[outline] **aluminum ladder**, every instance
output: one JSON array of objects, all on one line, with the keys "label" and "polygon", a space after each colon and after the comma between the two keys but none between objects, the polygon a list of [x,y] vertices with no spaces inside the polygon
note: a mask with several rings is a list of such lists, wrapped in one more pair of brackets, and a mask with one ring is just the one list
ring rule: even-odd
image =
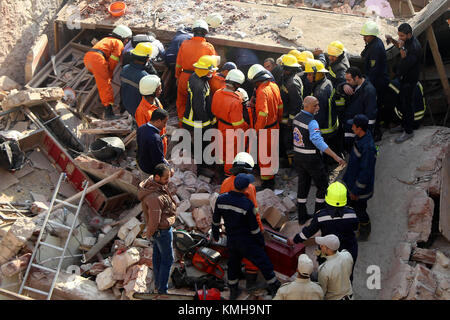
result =
[{"label": "aluminum ladder", "polygon": [[[83,185],[83,191],[78,206],[56,198],[62,182],[66,177],[66,173],[61,173],[51,201],[49,209],[48,209],[39,235],[24,277],[18,293],[22,295],[23,289],[40,294],[46,297],[46,300],[50,300],[64,259],[66,251],[76,224],[79,213],[85,197],[88,186],[88,181],[85,181]],[[32,266],[33,267],[49,272],[54,273],[54,277],[49,291],[47,292],[36,289],[25,285],[29,275]],[[58,222],[52,221],[48,222],[51,213],[55,202],[61,203],[65,206],[76,209],[76,213],[71,226],[70,227]],[[34,262],[35,259],[41,245],[52,248],[61,252],[61,256],[57,257],[59,260],[58,265],[56,269],[50,268]],[[41,241],[47,225],[51,227],[54,226],[65,229],[69,231],[64,247],[59,247],[52,244]]]}]

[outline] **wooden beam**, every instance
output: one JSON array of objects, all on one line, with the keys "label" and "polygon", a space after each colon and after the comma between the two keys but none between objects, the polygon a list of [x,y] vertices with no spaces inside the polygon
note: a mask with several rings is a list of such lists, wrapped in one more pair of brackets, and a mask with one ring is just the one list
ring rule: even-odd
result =
[{"label": "wooden beam", "polygon": [[408,5],[409,10],[412,16],[413,15],[415,14],[415,10],[412,4],[411,0],[406,0],[406,1]]},{"label": "wooden beam", "polygon": [[450,0],[433,0],[412,18],[408,22],[411,26],[413,30],[413,35],[418,36],[423,32],[425,32],[428,27],[432,25],[432,23],[444,13],[449,10]]},{"label": "wooden beam", "polygon": [[0,288],[0,295],[10,298],[14,300],[35,300],[35,299],[22,295],[18,294],[2,288]]},{"label": "wooden beam", "polygon": [[91,129],[80,129],[79,132],[85,134],[115,134],[122,135],[129,134],[131,131],[131,129],[113,129],[115,128],[110,129],[106,128],[102,129],[97,129],[93,128]]},{"label": "wooden beam", "polygon": [[[450,108],[450,87],[443,62],[441,57],[436,39],[433,29],[432,25],[430,25],[427,30],[427,37],[433,57],[436,66],[442,85],[444,93],[447,99],[447,108]],[[447,115],[444,120],[444,126],[446,121]]]}]

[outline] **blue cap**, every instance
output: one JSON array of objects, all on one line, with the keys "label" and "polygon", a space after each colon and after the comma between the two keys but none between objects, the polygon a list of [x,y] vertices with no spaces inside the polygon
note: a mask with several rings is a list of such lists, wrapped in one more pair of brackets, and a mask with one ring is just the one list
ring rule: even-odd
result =
[{"label": "blue cap", "polygon": [[235,63],[231,62],[227,62],[222,66],[221,70],[230,70],[237,69],[237,67]]},{"label": "blue cap", "polygon": [[362,114],[358,114],[354,116],[354,118],[347,121],[347,124],[351,125],[355,124],[357,127],[361,128],[365,131],[367,130],[369,122],[369,120],[366,115]]},{"label": "blue cap", "polygon": [[239,173],[236,177],[234,181],[234,187],[238,190],[242,190],[248,187],[250,183],[254,182],[255,180],[254,176],[251,174]]}]

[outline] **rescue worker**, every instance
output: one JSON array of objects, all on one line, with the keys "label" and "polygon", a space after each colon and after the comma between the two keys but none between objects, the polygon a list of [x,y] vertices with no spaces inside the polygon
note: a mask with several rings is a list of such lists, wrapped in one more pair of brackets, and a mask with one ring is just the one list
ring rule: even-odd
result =
[{"label": "rescue worker", "polygon": [[[333,150],[335,150],[338,155],[342,154],[342,145],[341,141],[343,137],[339,136],[338,128],[339,124],[334,98],[335,91],[330,80],[325,76],[328,72],[321,61],[309,59],[305,64],[305,72],[308,81],[312,86],[312,90],[311,94],[319,100],[319,110],[315,118],[318,122],[322,137],[326,143]],[[334,164],[334,160],[327,155],[324,156],[325,163],[327,167]]]},{"label": "rescue worker", "polygon": [[303,103],[303,84],[299,74],[301,69],[296,57],[290,54],[287,54],[283,56],[281,65],[283,70],[280,92],[283,104],[283,116],[280,125],[280,154],[288,160],[288,167],[291,167],[293,162],[292,139],[292,122],[294,118],[301,110]]},{"label": "rescue worker", "polygon": [[276,61],[272,58],[268,58],[264,60],[263,65],[265,69],[269,71],[271,75],[272,75],[275,82],[278,86],[281,86],[281,83],[283,71],[280,65],[276,63]]},{"label": "rescue worker", "polygon": [[298,58],[298,63],[301,65],[303,72],[299,73],[303,84],[303,98],[304,98],[312,93],[312,85],[307,78],[307,76],[305,72],[305,65],[309,58],[310,59],[314,59],[314,56],[312,52],[307,50],[301,52]]},{"label": "rescue worker", "polygon": [[230,300],[235,300],[239,296],[240,290],[238,285],[241,261],[244,256],[260,269],[268,285],[267,289],[269,294],[273,297],[281,284],[275,275],[272,264],[264,250],[264,238],[257,222],[255,212],[255,208],[251,200],[246,197],[245,191],[254,179],[253,175],[241,173],[236,176],[234,183],[234,187],[232,191],[222,194],[217,198],[213,215],[212,230],[213,237],[215,241],[219,241],[220,222],[223,217],[227,240],[227,247],[229,252],[228,269],[228,282],[230,290]]},{"label": "rescue worker", "polygon": [[[322,236],[333,234],[339,238],[340,242],[339,251],[345,249],[351,253],[355,266],[358,253],[358,245],[355,233],[358,229],[358,225],[359,221],[355,212],[352,208],[347,206],[347,188],[340,182],[334,182],[328,186],[325,197],[326,207],[318,211],[313,217],[309,225],[304,227],[301,232],[295,235],[292,239],[288,239],[288,244],[291,245],[298,243],[302,243],[310,238],[320,230]],[[353,277],[353,270],[352,268],[351,281]]]},{"label": "rescue worker", "polygon": [[348,166],[343,178],[344,183],[347,185],[350,200],[349,204],[355,211],[359,220],[359,233],[358,240],[366,241],[371,231],[371,225],[369,216],[367,213],[367,201],[373,196],[375,176],[375,168],[377,152],[370,129],[368,131],[369,123],[368,119],[364,114],[359,114],[349,121],[352,125],[352,129],[356,136],[354,144],[350,154]]},{"label": "rescue worker", "polygon": [[398,28],[399,41],[395,41],[389,35],[387,38],[389,42],[393,42],[400,50],[401,59],[399,63],[396,67],[396,78],[399,78],[401,86],[400,88],[401,106],[400,110],[403,115],[402,120],[402,127],[404,131],[402,135],[395,139],[395,143],[401,143],[413,137],[414,135],[413,131],[414,115],[415,112],[412,100],[414,90],[419,79],[421,56],[422,49],[420,43],[415,36],[413,36],[411,26],[407,23],[402,23]]},{"label": "rescue worker", "polygon": [[159,48],[152,42],[156,41],[160,42],[150,35],[144,34],[138,34],[133,36],[131,40],[125,46],[123,51],[122,66],[124,67],[133,61],[134,59],[132,52],[140,43],[150,43],[152,47],[152,51],[149,56],[144,65],[145,71],[149,74],[157,74],[157,72],[150,60],[152,58],[159,54]]},{"label": "rescue worker", "polygon": [[317,283],[310,281],[310,276],[314,268],[312,260],[305,254],[301,254],[298,258],[297,276],[295,281],[283,284],[281,286],[278,290],[276,295],[272,300],[323,300],[324,294],[322,288]]},{"label": "rescue worker", "polygon": [[153,240],[153,254],[152,258],[153,266],[153,276],[155,288],[160,294],[167,294],[169,276],[172,264],[174,262],[173,245],[173,238],[172,227],[176,219],[176,203],[173,196],[168,187],[169,180],[171,176],[170,168],[164,164],[158,164],[154,170],[154,175],[143,181],[139,185],[138,198],[141,202],[143,215],[146,226],[146,237]]},{"label": "rescue worker", "polygon": [[[387,99],[386,100],[385,108],[387,112],[384,112],[386,121],[391,121],[395,122],[394,118],[398,118],[401,122],[403,115],[400,110],[400,103],[401,103],[399,94],[400,92],[400,82],[397,78],[390,81],[386,95]],[[426,104],[423,87],[419,81],[417,84],[413,93],[412,102],[414,106],[415,111],[414,116],[413,129],[415,130],[419,128],[426,111]],[[401,125],[391,128],[392,133],[403,132]]]},{"label": "rescue worker", "polygon": [[177,100],[176,104],[180,128],[184,116],[188,97],[188,92],[187,83],[190,77],[194,73],[194,69],[193,65],[204,55],[212,55],[217,56],[216,50],[215,50],[213,45],[206,41],[205,36],[209,31],[208,25],[205,21],[200,19],[195,22],[193,26],[193,36],[191,39],[183,41],[178,52],[176,62],[175,76],[177,79]]},{"label": "rescue worker", "polygon": [[[263,66],[257,64],[250,67],[248,74],[248,79],[252,81],[256,87],[255,98],[255,123],[253,127],[256,131],[258,135],[258,159],[260,170],[260,174],[262,182],[262,188],[273,188],[275,175],[278,170],[278,150],[272,150],[272,130],[278,131],[283,112],[283,105],[280,94],[280,90],[276,83],[270,81],[271,77],[269,73]],[[261,161],[261,153],[271,159],[265,163]],[[277,138],[276,142],[280,141]],[[260,130],[266,130],[265,132]]]},{"label": "rescue worker", "polygon": [[[218,128],[221,133],[223,144],[221,147],[220,158],[224,166],[224,171],[225,175],[230,176],[231,174],[230,170],[232,166],[233,159],[238,152],[245,150],[244,131],[248,129],[248,125],[244,120],[243,115],[242,96],[238,94],[237,90],[245,80],[245,76],[239,69],[234,69],[227,74],[225,82],[225,88],[218,90],[212,100],[211,111],[218,121]],[[240,139],[235,131],[240,129],[242,130],[242,135]],[[239,146],[242,150],[239,150]],[[240,141],[240,146],[238,144]]]},{"label": "rescue worker", "polygon": [[[232,167],[230,171],[232,175],[224,180],[221,186],[220,190],[220,194],[222,194],[233,190],[234,186],[234,182],[236,177],[239,173],[244,173],[251,174],[253,170],[254,166],[254,161],[251,155],[245,152],[239,152],[234,159]],[[245,272],[246,286],[247,292],[257,288],[256,282],[258,273],[258,268],[246,258],[243,258],[242,262],[244,265]],[[248,187],[243,191],[247,198],[251,200],[256,210],[256,220],[262,233],[264,229],[258,209],[258,206],[256,198],[256,189],[254,185],[250,183]]]},{"label": "rescue worker", "polygon": [[[149,75],[142,78],[139,84],[139,88],[142,99],[136,111],[135,116],[136,121],[138,128],[143,125],[150,121],[154,110],[159,109],[163,109],[162,105],[158,98],[160,95],[162,90],[161,87],[161,81],[159,77],[155,75]],[[163,144],[164,156],[165,158],[167,151],[167,144],[166,127],[164,126],[160,133]]]},{"label": "rescue worker", "polygon": [[[350,67],[345,73],[347,84],[354,88],[351,95],[347,96],[345,112],[343,116],[345,137],[344,145],[347,152],[350,152],[354,140],[355,134],[352,132],[351,127],[348,123],[356,114],[365,114],[369,120],[369,129],[373,134],[373,132],[377,117],[377,113],[376,90],[369,80],[363,76],[360,69],[356,67]],[[342,85],[336,90],[344,95],[343,85]]]},{"label": "rescue worker", "polygon": [[[229,71],[232,70],[237,69],[236,64],[232,62],[226,62],[221,68],[219,73],[215,71],[209,81],[211,93],[211,95],[213,98],[216,91],[225,87],[225,79]],[[244,75],[244,79],[245,81],[245,77]]]},{"label": "rescue worker", "polygon": [[153,174],[153,171],[157,164],[163,163],[169,166],[169,164],[164,155],[164,148],[161,136],[161,132],[166,126],[169,116],[168,112],[166,110],[158,108],[152,114],[151,120],[137,129],[137,135],[136,139],[137,143],[137,153],[136,158],[139,169],[149,175]]},{"label": "rescue worker", "polygon": [[133,116],[135,115],[137,107],[141,101],[142,97],[139,91],[139,83],[141,79],[149,74],[145,69],[146,62],[148,61],[153,49],[151,43],[147,42],[141,42],[132,50],[130,52],[132,58],[131,62],[123,67],[120,75],[121,85],[120,89],[121,95],[121,103],[129,114]]},{"label": "rescue worker", "polygon": [[376,89],[377,97],[378,120],[376,123],[374,130],[374,137],[375,141],[381,140],[382,134],[379,126],[382,112],[381,111],[385,103],[384,94],[389,84],[389,78],[387,70],[387,57],[384,45],[381,39],[378,37],[379,33],[379,27],[375,21],[367,21],[363,26],[360,33],[363,37],[364,41],[366,44],[364,49],[361,53],[361,56],[364,60],[364,66],[365,74]]},{"label": "rescue worker", "polygon": [[119,25],[113,29],[112,34],[102,39],[93,46],[84,56],[84,63],[89,72],[90,72],[94,75],[101,102],[105,108],[104,118],[110,119],[115,117],[113,108],[114,104],[114,92],[111,83],[115,67],[118,65],[124,46],[132,36],[132,32],[131,29],[124,25]]},{"label": "rescue worker", "polygon": [[317,188],[314,213],[323,208],[325,204],[325,196],[328,183],[328,179],[326,170],[321,153],[325,153],[331,157],[341,165],[345,165],[345,161],[329,148],[322,138],[318,124],[314,117],[319,111],[319,100],[313,96],[309,96],[304,99],[303,109],[295,118],[293,122],[293,133],[294,161],[298,176],[298,189],[297,193],[298,213],[298,221],[302,226],[309,218],[306,206],[307,198],[311,184],[311,178]]},{"label": "rescue worker", "polygon": [[352,271],[353,261],[351,254],[346,250],[338,251],[340,244],[339,238],[336,235],[330,234],[323,237],[316,237],[315,242],[320,246],[322,254],[326,255],[326,261],[318,267],[318,281],[323,290],[325,300],[353,300],[353,294],[352,285],[350,279],[350,275]]},{"label": "rescue worker", "polygon": [[[232,61],[236,64],[237,68],[245,74],[247,74],[250,67],[255,64],[259,64],[259,59],[254,50],[244,48],[232,47],[226,53],[226,57],[227,61]],[[253,84],[247,78],[242,87],[247,93],[252,94],[254,90]]]}]

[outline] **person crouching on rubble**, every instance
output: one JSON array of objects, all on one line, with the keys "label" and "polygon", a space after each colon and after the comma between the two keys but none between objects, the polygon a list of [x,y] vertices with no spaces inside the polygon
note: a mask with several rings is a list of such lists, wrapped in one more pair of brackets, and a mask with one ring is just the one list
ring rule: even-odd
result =
[{"label": "person crouching on rubble", "polygon": [[141,202],[144,219],[146,226],[146,233],[147,239],[153,239],[153,275],[155,287],[159,294],[167,294],[168,283],[171,267],[174,261],[172,242],[173,238],[172,227],[176,218],[176,204],[171,193],[168,188],[168,184],[170,177],[170,168],[166,165],[161,163],[156,166],[154,170],[154,175],[143,181],[139,184],[138,198]]}]

